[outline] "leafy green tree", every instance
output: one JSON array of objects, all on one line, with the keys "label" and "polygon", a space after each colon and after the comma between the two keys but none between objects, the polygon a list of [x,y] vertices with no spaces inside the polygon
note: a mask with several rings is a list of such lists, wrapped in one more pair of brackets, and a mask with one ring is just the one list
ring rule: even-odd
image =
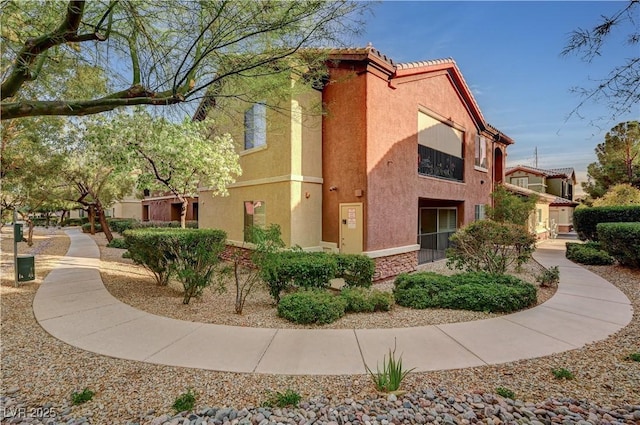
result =
[{"label": "leafy green tree", "polygon": [[488,218],[494,221],[502,223],[511,223],[521,225],[525,225],[534,209],[538,198],[534,195],[528,196],[519,196],[508,191],[504,186],[500,185],[494,191],[491,195],[493,200],[494,206],[486,205],[486,214]]},{"label": "leafy green tree", "polygon": [[640,189],[640,123],[636,121],[629,121],[615,125],[605,136],[604,142],[597,145],[595,151],[598,161],[587,165],[588,181],[581,183],[585,192],[593,198],[598,198],[604,195],[613,185],[626,183]]},{"label": "leafy green tree", "polygon": [[53,117],[37,117],[18,121],[3,122],[1,126],[2,139],[0,150],[0,177],[2,182],[0,193],[0,208],[4,217],[7,211],[17,211],[21,217],[27,224],[27,242],[31,247],[34,223],[31,216],[38,211],[52,209],[53,203],[58,201],[55,190],[63,171],[64,155],[56,149],[56,134],[62,130],[63,123],[61,119]]},{"label": "leafy green tree", "polygon": [[105,155],[102,150],[104,119],[93,119],[77,123],[73,130],[68,129],[67,136],[70,140],[67,144],[68,151],[64,177],[67,185],[67,192],[66,199],[74,201],[82,205],[88,210],[92,235],[94,231],[94,223],[96,216],[109,243],[113,238],[106,217],[104,208],[115,201],[124,197],[133,191],[136,180],[136,175],[128,164],[122,164],[115,160],[113,156]]},{"label": "leafy green tree", "polygon": [[185,120],[179,123],[171,122],[164,118],[155,118],[143,111],[137,111],[133,114],[119,114],[115,119],[105,120],[96,132],[96,143],[103,153],[126,168],[138,171],[138,188],[170,191],[181,203],[181,227],[185,228],[189,197],[197,196],[199,187],[207,187],[217,194],[226,195],[227,185],[234,182],[236,176],[242,174],[231,137],[227,134],[218,136],[211,134],[212,122],[207,119],[200,121]]},{"label": "leafy green tree", "polygon": [[[0,24],[3,39],[0,113],[3,120],[37,115],[85,115],[109,111],[119,107],[137,105],[171,105],[204,98],[247,97],[247,92],[238,83],[226,84],[230,80],[249,80],[290,73],[300,60],[306,64],[306,81],[314,82],[322,71],[323,55],[303,53],[304,48],[337,45],[342,37],[359,31],[363,26],[358,17],[371,6],[366,2],[338,1],[252,1],[238,0],[182,1],[160,0],[144,2],[116,0],[24,2],[3,0]],[[73,78],[80,65],[102,71],[106,78],[107,93],[88,90],[80,97],[67,97],[58,87],[58,82]]]},{"label": "leafy green tree", "polygon": [[612,115],[612,122],[618,117],[633,111],[640,102],[640,53],[638,46],[640,39],[640,30],[638,24],[638,9],[640,5],[639,0],[627,0],[615,14],[608,16],[602,15],[599,22],[591,28],[579,28],[571,32],[561,55],[578,54],[584,62],[590,63],[601,55],[612,33],[616,31],[620,33],[626,31],[626,43],[629,47],[628,55],[624,63],[615,65],[606,77],[594,79],[596,83],[593,87],[576,87],[571,90],[581,95],[583,99],[573,111],[571,115],[580,113],[580,109],[588,102],[597,103],[606,103]]},{"label": "leafy green tree", "polygon": [[614,186],[613,186],[605,193],[603,197],[596,199],[593,203],[594,207],[626,205],[640,205],[640,190],[628,184],[619,184]]}]

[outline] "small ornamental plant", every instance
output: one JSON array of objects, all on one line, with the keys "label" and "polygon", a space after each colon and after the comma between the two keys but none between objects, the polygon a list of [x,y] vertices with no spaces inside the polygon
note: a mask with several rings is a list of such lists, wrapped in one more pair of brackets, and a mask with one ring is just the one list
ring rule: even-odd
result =
[{"label": "small ornamental plant", "polygon": [[565,368],[559,368],[557,369],[552,369],[552,373],[555,377],[557,379],[562,379],[571,380],[575,378],[575,377],[571,371]]},{"label": "small ornamental plant", "polygon": [[71,396],[73,405],[78,405],[83,404],[91,400],[95,394],[95,393],[87,388],[86,388],[79,392],[73,392]]},{"label": "small ornamental plant", "polygon": [[505,387],[497,387],[495,390],[496,394],[497,394],[505,398],[511,399],[514,400],[515,398],[515,393],[511,390]]},{"label": "small ornamental plant", "polygon": [[196,393],[192,389],[188,389],[186,392],[177,397],[172,406],[176,413],[193,410],[196,400]]}]

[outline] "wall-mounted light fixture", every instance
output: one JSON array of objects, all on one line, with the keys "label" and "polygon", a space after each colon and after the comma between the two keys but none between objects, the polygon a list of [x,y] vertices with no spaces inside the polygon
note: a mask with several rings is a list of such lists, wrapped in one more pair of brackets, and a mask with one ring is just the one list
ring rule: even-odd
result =
[{"label": "wall-mounted light fixture", "polygon": [[337,191],[338,188],[335,186],[330,186],[329,189],[329,191]]}]

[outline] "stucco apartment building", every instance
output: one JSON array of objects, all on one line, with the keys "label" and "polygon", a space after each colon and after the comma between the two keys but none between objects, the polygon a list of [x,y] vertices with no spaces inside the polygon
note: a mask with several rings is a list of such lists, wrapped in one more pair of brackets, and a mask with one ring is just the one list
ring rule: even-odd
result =
[{"label": "stucco apartment building", "polygon": [[[320,89],[291,97],[290,103],[276,112],[259,103],[245,106],[243,125],[229,125],[228,130],[237,142],[243,174],[229,188],[229,197],[213,197],[205,188],[199,192],[200,227],[221,228],[227,232],[230,244],[242,244],[247,225],[276,223],[281,226],[284,241],[291,246],[298,245],[305,249],[364,254],[376,259],[378,279],[415,269],[418,263],[442,258],[451,233],[462,226],[484,216],[484,205],[490,203],[490,195],[496,183],[503,180],[506,149],[514,141],[488,124],[455,62],[451,59],[398,64],[372,47],[331,51],[327,63],[329,70],[328,82]],[[313,114],[313,105],[324,105],[324,115]],[[208,112],[217,117],[215,107]]]}]

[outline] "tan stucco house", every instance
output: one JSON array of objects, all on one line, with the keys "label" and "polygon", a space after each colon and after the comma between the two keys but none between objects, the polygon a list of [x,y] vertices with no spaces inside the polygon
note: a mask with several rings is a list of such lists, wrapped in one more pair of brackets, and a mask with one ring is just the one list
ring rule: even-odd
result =
[{"label": "tan stucco house", "polygon": [[573,230],[573,212],[578,205],[574,200],[574,188],[577,184],[574,168],[544,169],[521,165],[506,169],[505,176],[505,180],[512,185],[531,190],[538,193],[551,195],[553,198],[548,207],[549,211],[549,227],[556,226],[559,233],[565,233]]},{"label": "tan stucco house", "polygon": [[[243,174],[229,187],[229,197],[215,197],[204,187],[199,192],[199,226],[226,230],[230,244],[243,244],[246,225],[279,223],[285,243],[305,249],[364,254],[376,259],[377,279],[416,269],[418,263],[443,257],[450,236],[457,228],[482,217],[495,184],[504,178],[506,150],[513,140],[488,124],[455,62],[451,59],[398,64],[373,48],[331,50],[327,64],[330,76],[323,87],[306,93],[293,95],[276,110],[259,103],[241,105],[235,120],[210,105],[208,112],[215,118],[218,130],[229,131],[236,142]],[[323,115],[315,112],[319,103],[325,107]]]}]

